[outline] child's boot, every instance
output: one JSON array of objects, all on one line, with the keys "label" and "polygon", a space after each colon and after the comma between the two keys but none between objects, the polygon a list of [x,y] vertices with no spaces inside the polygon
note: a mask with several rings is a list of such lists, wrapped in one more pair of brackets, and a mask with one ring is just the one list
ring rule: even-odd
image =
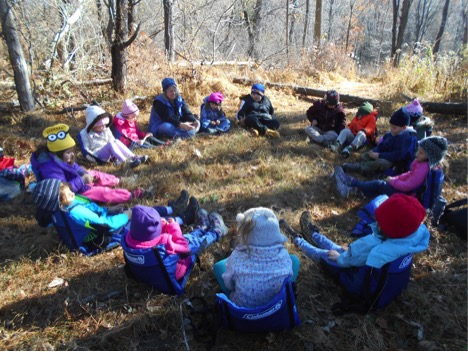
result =
[{"label": "child's boot", "polygon": [[172,209],[174,215],[177,215],[182,212],[186,208],[188,204],[189,196],[188,192],[186,190],[182,190],[179,197],[175,200],[173,201],[169,201],[168,204]]},{"label": "child's boot", "polygon": [[341,145],[337,139],[336,141],[335,141],[331,144],[329,145],[329,149],[334,152],[337,152],[341,146]]},{"label": "child's boot", "polygon": [[298,237],[302,237],[299,232],[293,229],[288,223],[285,219],[280,219],[279,223],[280,227],[280,228],[284,234],[291,238],[294,242],[294,239]]},{"label": "child's boot", "polygon": [[353,149],[352,145],[350,145],[346,147],[341,151],[341,157],[345,158],[345,159],[349,158],[351,154],[354,149]]},{"label": "child's boot", "polygon": [[208,212],[206,209],[201,208],[198,210],[197,217],[198,218],[197,220],[199,228],[205,231],[210,227],[209,213]]},{"label": "child's boot", "polygon": [[228,229],[225,225],[222,217],[219,213],[215,212],[213,212],[209,214],[210,226],[213,231],[217,233],[218,236],[218,240],[227,234],[229,230]]},{"label": "child's boot", "polygon": [[185,225],[189,225],[193,223],[194,223],[199,207],[199,205],[198,201],[195,197],[191,196],[188,205],[186,209],[177,215],[183,220],[183,221]]},{"label": "child's boot", "polygon": [[274,138],[278,138],[280,137],[280,133],[278,131],[271,129],[267,129],[266,133],[265,131],[265,136]]}]

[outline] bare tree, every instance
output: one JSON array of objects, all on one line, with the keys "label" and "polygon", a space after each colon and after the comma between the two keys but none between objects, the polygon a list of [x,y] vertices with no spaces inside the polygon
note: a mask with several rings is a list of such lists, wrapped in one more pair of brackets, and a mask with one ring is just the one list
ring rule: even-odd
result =
[{"label": "bare tree", "polygon": [[306,43],[308,28],[309,24],[310,10],[310,0],[306,0],[306,9],[304,19],[304,28],[302,40],[302,49],[304,50]]},{"label": "bare tree", "polygon": [[[333,20],[334,4],[335,0],[330,0],[329,3],[328,23],[327,40],[330,41],[331,41],[331,35]],[[351,14],[350,17],[351,19]]]},{"label": "bare tree", "polygon": [[262,25],[262,4],[263,0],[256,0],[255,6],[253,10],[253,18],[250,17],[246,2],[242,0],[243,13],[249,40],[248,50],[247,53],[249,57],[253,57],[255,59],[259,59],[259,54],[256,48],[258,35]]},{"label": "bare tree", "polygon": [[175,58],[175,41],[174,34],[173,11],[173,7],[176,0],[163,0],[164,12],[164,40],[166,53],[166,57],[169,62],[174,62]]},{"label": "bare tree", "polygon": [[322,0],[316,0],[315,18],[314,33],[314,44],[318,47],[320,47],[321,32],[322,14]]},{"label": "bare tree", "polygon": [[450,4],[450,0],[445,0],[445,2],[442,14],[442,18],[440,26],[439,31],[436,38],[435,43],[433,50],[433,53],[436,54],[439,52],[440,44],[444,32],[447,19],[449,4]]},{"label": "bare tree", "polygon": [[2,26],[2,33],[8,48],[10,62],[14,73],[14,79],[21,110],[28,111],[34,110],[34,100],[31,89],[27,67],[20,41],[12,8],[8,1],[9,0],[0,0],[0,18]]},{"label": "bare tree", "polygon": [[[413,0],[403,0],[401,15],[399,16],[398,17],[399,1],[393,0],[394,5],[392,35],[392,51],[393,63],[396,68],[398,66],[400,57],[399,53],[401,49],[403,42],[404,35],[406,27],[408,21],[409,11]],[[398,32],[396,32],[396,24],[399,17],[400,21],[398,29]],[[396,41],[394,42],[395,37]]]}]

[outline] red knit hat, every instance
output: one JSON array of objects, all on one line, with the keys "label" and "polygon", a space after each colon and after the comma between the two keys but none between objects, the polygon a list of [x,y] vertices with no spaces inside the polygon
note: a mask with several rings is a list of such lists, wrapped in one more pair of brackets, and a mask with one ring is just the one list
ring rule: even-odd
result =
[{"label": "red knit hat", "polygon": [[409,236],[417,230],[423,221],[426,215],[425,210],[418,200],[414,197],[399,193],[396,193],[391,196],[380,205],[375,211],[375,216],[379,226],[383,233],[385,235],[391,238],[403,238]]}]

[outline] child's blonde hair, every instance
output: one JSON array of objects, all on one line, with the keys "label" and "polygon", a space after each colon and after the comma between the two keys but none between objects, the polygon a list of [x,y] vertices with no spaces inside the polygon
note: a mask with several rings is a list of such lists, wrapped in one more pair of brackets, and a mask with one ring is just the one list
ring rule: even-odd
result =
[{"label": "child's blonde hair", "polygon": [[68,190],[66,189],[71,190],[71,187],[69,183],[67,182],[63,182],[60,184],[59,193],[59,201],[61,206],[67,206],[71,204],[66,196],[65,191]]}]

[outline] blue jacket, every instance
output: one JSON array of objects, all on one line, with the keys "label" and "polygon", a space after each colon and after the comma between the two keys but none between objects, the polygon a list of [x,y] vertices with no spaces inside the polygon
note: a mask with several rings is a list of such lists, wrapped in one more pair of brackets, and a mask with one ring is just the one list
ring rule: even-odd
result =
[{"label": "blue jacket", "polygon": [[224,111],[216,111],[212,110],[209,106],[209,103],[207,103],[207,98],[209,97],[205,97],[201,106],[200,111],[200,116],[201,130],[206,130],[209,126],[210,128],[210,122],[212,121],[221,120],[225,120],[226,118]]},{"label": "blue jacket", "polygon": [[182,97],[178,95],[175,101],[175,105],[172,105],[168,99],[162,94],[160,94],[154,99],[150,117],[149,127],[149,131],[155,135],[156,135],[159,127],[162,123],[167,122],[172,124],[176,127],[178,127],[180,122],[195,122],[196,118],[190,111],[186,103]]},{"label": "blue jacket", "polygon": [[348,250],[342,253],[338,258],[337,265],[341,267],[350,267],[366,265],[378,268],[406,254],[421,252],[427,248],[429,244],[430,234],[426,226],[423,224],[412,234],[404,238],[395,239],[382,236],[377,229],[377,223],[372,223],[371,226],[373,233],[355,241],[350,244]]},{"label": "blue jacket", "polygon": [[83,196],[76,196],[75,201],[64,209],[78,225],[86,226],[93,226],[97,225],[104,226],[109,228],[109,232],[113,232],[127,224],[129,220],[126,214],[109,215],[106,208],[100,206]]},{"label": "blue jacket", "polygon": [[393,137],[389,131],[382,137],[382,141],[373,149],[373,151],[379,153],[379,159],[385,159],[391,162],[396,163],[403,161],[409,161],[407,162],[413,161],[417,146],[417,139],[415,135],[409,130],[405,130]]}]

